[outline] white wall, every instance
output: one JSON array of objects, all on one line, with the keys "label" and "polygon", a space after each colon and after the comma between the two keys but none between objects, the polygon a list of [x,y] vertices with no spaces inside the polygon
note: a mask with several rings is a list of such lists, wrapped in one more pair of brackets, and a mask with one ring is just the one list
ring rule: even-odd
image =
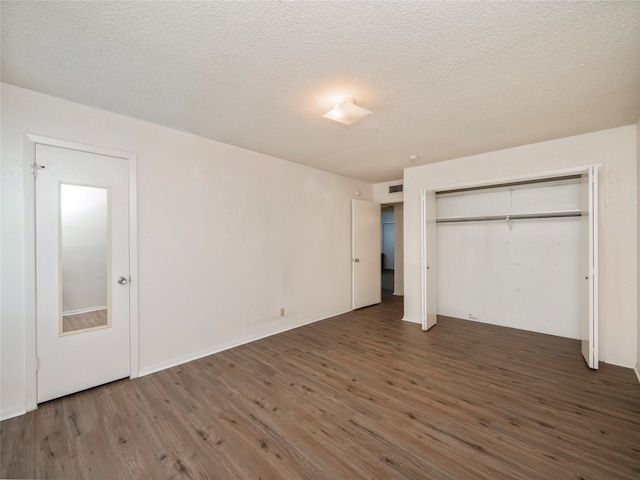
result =
[{"label": "white wall", "polygon": [[[351,201],[358,189],[365,200],[373,199],[371,185],[203,138],[7,85],[2,83],[2,212],[1,399],[2,418],[21,413],[25,407],[25,255],[24,195],[23,134],[31,133],[138,154],[139,314],[139,359],[141,374],[147,373],[258,337],[347,311],[351,309]],[[279,317],[280,307],[286,307],[286,317]]]},{"label": "white wall", "polygon": [[381,210],[381,223],[383,224],[387,223],[388,224],[393,224],[394,222],[394,211],[393,207],[382,207]]},{"label": "white wall", "polygon": [[637,359],[638,301],[637,263],[638,256],[637,225],[637,183],[636,126],[634,125],[508,149],[407,169],[404,178],[405,234],[405,319],[417,323],[420,319],[421,298],[420,291],[420,190],[424,188],[436,189],[462,183],[490,183],[505,177],[529,174],[599,163],[603,164],[600,170],[600,224],[599,228],[600,310],[600,356],[603,361],[632,368]]},{"label": "white wall", "polygon": [[389,193],[389,187],[395,185],[403,184],[403,180],[396,180],[392,181],[375,184],[373,186],[373,200],[382,204],[398,203],[403,201],[403,192]]},{"label": "white wall", "polygon": [[[588,289],[588,282],[583,280],[582,269],[587,238],[581,238],[586,217],[505,220],[439,223],[437,229],[438,314],[577,339],[581,338],[580,319],[582,297],[581,287]],[[581,209],[581,186],[579,178],[569,182],[565,181],[504,187],[438,195],[436,203],[438,217],[474,217],[480,215],[507,215]]]},{"label": "white wall", "polygon": [[107,189],[73,185],[62,185],[60,219],[61,235],[62,301],[63,314],[99,308],[107,307],[108,226],[109,226]]}]

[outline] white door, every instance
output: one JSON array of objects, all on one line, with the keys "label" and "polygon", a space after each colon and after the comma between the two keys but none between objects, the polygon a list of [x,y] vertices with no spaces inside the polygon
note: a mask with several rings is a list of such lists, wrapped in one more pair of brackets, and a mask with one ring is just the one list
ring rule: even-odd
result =
[{"label": "white door", "polygon": [[581,237],[582,245],[583,278],[582,282],[581,321],[582,353],[588,366],[593,369],[598,369],[598,207],[598,193],[597,166],[591,166],[586,174],[582,174],[582,233]]},{"label": "white door", "polygon": [[421,195],[422,239],[421,243],[422,247],[422,328],[425,332],[437,323],[437,243],[436,220],[436,195],[434,191],[423,190]]},{"label": "white door", "polygon": [[37,381],[39,403],[129,376],[130,371],[129,316],[129,167],[125,159],[39,144],[36,148],[37,177],[35,182],[36,200],[36,317],[38,366]]},{"label": "white door", "polygon": [[354,199],[352,205],[352,289],[353,293],[352,302],[353,310],[381,302],[381,207],[379,203]]}]

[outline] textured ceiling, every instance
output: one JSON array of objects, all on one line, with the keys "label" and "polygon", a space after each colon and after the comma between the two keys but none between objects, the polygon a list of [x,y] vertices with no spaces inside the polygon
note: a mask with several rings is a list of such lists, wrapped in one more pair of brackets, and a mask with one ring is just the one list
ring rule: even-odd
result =
[{"label": "textured ceiling", "polygon": [[[1,2],[2,78],[4,82],[174,128],[354,178],[375,182],[401,178],[404,167],[633,123],[637,121],[640,108],[640,2],[413,2],[388,0],[381,2],[110,2],[7,2]],[[321,118],[338,96],[350,97],[373,113],[360,123],[349,127]]]}]

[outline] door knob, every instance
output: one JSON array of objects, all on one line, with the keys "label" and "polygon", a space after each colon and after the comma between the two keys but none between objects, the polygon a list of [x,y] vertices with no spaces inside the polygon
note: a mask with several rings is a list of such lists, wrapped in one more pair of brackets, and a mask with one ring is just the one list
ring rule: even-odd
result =
[{"label": "door knob", "polygon": [[127,283],[127,279],[123,276],[120,276],[117,281],[117,283],[121,285],[125,285]]},{"label": "door knob", "polygon": [[354,262],[358,263],[360,261],[359,258],[355,258],[354,261]]}]

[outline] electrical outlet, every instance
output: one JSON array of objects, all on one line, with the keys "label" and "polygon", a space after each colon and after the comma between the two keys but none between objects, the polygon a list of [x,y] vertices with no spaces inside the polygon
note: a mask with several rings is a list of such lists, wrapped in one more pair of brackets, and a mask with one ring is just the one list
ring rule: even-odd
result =
[{"label": "electrical outlet", "polygon": [[283,317],[285,316],[285,309],[283,306],[280,310],[280,316]]}]

